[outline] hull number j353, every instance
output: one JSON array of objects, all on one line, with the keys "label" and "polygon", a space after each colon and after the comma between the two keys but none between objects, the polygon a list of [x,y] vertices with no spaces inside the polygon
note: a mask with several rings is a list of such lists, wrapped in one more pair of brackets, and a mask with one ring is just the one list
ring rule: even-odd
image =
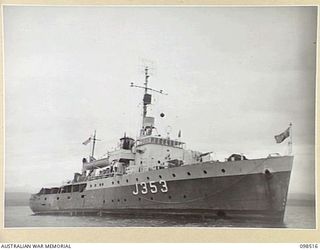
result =
[{"label": "hull number j353", "polygon": [[[159,189],[158,186],[155,181],[150,181],[149,183],[143,182],[139,183],[141,184],[136,183],[135,185],[135,189],[133,192],[134,195],[138,195],[139,193],[143,194],[147,194],[149,192],[154,193],[152,194],[159,192],[159,190],[163,193],[169,192],[168,191],[168,189],[167,184],[165,180],[161,180],[158,182],[160,185]],[[140,185],[140,189],[139,187]]]}]

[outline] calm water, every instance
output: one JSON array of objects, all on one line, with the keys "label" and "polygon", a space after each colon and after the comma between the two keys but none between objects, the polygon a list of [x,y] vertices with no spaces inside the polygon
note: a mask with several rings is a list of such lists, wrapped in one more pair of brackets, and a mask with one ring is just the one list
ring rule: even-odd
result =
[{"label": "calm water", "polygon": [[33,215],[31,210],[26,206],[7,206],[5,209],[5,227],[234,227],[239,228],[243,227],[248,228],[270,228],[274,227],[291,228],[300,228],[311,229],[315,228],[315,209],[311,206],[287,206],[284,225],[275,225],[263,224],[255,222],[241,222],[222,220],[191,218],[172,218],[174,217],[166,218],[167,217],[157,218],[152,217],[146,218],[139,218],[124,216],[115,216],[109,215],[100,217],[98,216],[86,216],[44,215]]}]

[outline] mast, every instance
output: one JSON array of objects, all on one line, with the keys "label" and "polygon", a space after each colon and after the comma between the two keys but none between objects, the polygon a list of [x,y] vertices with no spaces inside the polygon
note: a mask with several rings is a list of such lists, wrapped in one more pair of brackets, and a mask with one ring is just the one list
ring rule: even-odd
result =
[{"label": "mast", "polygon": [[93,161],[94,160],[95,160],[94,156],[95,144],[96,141],[100,141],[100,140],[96,138],[96,131],[95,129],[93,137],[92,134],[87,140],[82,143],[84,145],[86,145],[92,142],[92,152],[90,156],[89,154],[89,162]]},{"label": "mast", "polygon": [[96,138],[96,129],[94,132],[93,140],[92,153],[91,158],[94,159],[94,153],[95,147],[95,143],[97,139]]},{"label": "mast", "polygon": [[[143,90],[144,88],[143,105],[142,126],[140,132],[140,136],[147,135],[151,133],[153,128],[154,118],[152,117],[147,117],[147,108],[151,103],[152,95],[147,92],[150,91],[151,91],[166,95],[168,94],[164,93],[163,94],[163,90],[156,90],[149,87],[148,86],[148,80],[150,76],[148,67],[146,65],[145,70],[145,77],[144,86],[135,85],[132,81],[130,87],[142,88]],[[146,132],[147,127],[149,130],[149,132]]]},{"label": "mast", "polygon": [[146,118],[147,112],[147,105],[150,104],[151,104],[151,94],[150,97],[150,102],[148,103],[146,99],[147,99],[148,91],[148,79],[150,76],[148,74],[148,67],[145,67],[145,81],[144,85],[145,85],[144,91],[143,106],[143,120],[145,116]]}]

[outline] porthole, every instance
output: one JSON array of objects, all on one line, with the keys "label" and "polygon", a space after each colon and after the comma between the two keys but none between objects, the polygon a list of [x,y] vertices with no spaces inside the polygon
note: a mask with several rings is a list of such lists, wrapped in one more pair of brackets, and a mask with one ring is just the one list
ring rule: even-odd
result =
[{"label": "porthole", "polygon": [[167,197],[170,199],[173,197],[169,196]]},{"label": "porthole", "polygon": [[67,199],[71,199],[70,195],[69,197],[68,195]]},{"label": "porthole", "polygon": [[183,198],[186,198],[186,195],[184,195]]},{"label": "porthole", "polygon": [[128,179],[126,179],[127,184],[128,183]]},{"label": "porthole", "polygon": [[150,180],[149,176],[148,178],[147,176],[147,180]]},{"label": "porthole", "polygon": [[114,185],[114,182],[112,180],[112,185]]},{"label": "porthole", "polygon": [[44,198],[44,200],[47,200],[47,198]]},{"label": "porthole", "polygon": [[124,203],[125,202],[128,200],[124,199]]},{"label": "porthole", "polygon": [[136,181],[138,181],[138,178],[136,178]]},{"label": "porthole", "polygon": [[159,176],[160,180],[162,177],[160,174]]},{"label": "porthole", "polygon": [[175,177],[177,176],[173,173],[172,176]]},{"label": "porthole", "polygon": [[57,201],[58,200],[61,198],[57,197]]},{"label": "porthole", "polygon": [[187,172],[187,175],[190,176],[192,174],[189,172]]},{"label": "porthole", "polygon": [[266,177],[270,179],[271,177],[272,179],[273,175],[270,171],[271,170],[266,169],[264,173],[265,173]]},{"label": "porthole", "polygon": [[206,170],[202,171],[205,173],[203,174],[207,174],[207,171]]},{"label": "porthole", "polygon": [[141,201],[141,198],[139,196],[138,200]]},{"label": "porthole", "polygon": [[221,169],[221,172],[224,173],[227,171],[225,169]]},{"label": "porthole", "polygon": [[114,202],[114,200],[111,201]]},{"label": "porthole", "polygon": [[119,202],[120,202],[120,199],[116,200]]},{"label": "porthole", "polygon": [[162,163],[160,162],[162,161],[158,160],[158,164]]},{"label": "porthole", "polygon": [[94,187],[96,187],[96,184],[94,184]]},{"label": "porthole", "polygon": [[81,195],[81,198],[84,198],[85,196],[86,195]]},{"label": "porthole", "polygon": [[117,181],[118,184],[121,184],[119,183],[121,182]]},{"label": "porthole", "polygon": [[91,187],[92,187],[91,183],[90,186]]},{"label": "porthole", "polygon": [[105,204],[105,200],[103,200],[103,204]]},{"label": "porthole", "polygon": [[149,198],[152,200],[153,200],[153,197]]}]

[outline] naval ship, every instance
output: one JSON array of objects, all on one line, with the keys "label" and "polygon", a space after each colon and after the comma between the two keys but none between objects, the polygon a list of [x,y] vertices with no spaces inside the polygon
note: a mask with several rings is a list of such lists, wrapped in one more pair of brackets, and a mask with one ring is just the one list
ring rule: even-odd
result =
[{"label": "naval ship", "polygon": [[[185,143],[181,139],[181,131],[175,140],[168,135],[162,136],[156,133],[155,118],[148,114],[148,107],[151,103],[153,92],[165,94],[162,90],[158,91],[149,87],[148,82],[150,76],[146,67],[144,72],[145,78],[144,84],[140,86],[131,82],[131,87],[144,89],[142,117],[142,125],[139,135],[135,139],[124,134],[115,150],[106,153],[106,157],[99,159],[94,159],[94,149],[96,140],[96,133],[82,144],[92,143],[92,153],[90,157],[82,159],[82,172],[74,174],[73,179],[60,186],[43,188],[37,193],[30,196],[30,207],[34,214],[61,214],[78,215],[93,214],[100,215],[107,214],[146,215],[184,215],[206,216],[227,219],[249,219],[279,222],[283,222],[290,178],[293,161],[293,157],[291,153],[287,155],[271,154],[264,158],[248,159],[242,154],[231,154],[225,161],[213,160],[210,152],[201,152],[187,149]],[[290,128],[275,137],[277,143],[284,141],[290,134]]]}]

